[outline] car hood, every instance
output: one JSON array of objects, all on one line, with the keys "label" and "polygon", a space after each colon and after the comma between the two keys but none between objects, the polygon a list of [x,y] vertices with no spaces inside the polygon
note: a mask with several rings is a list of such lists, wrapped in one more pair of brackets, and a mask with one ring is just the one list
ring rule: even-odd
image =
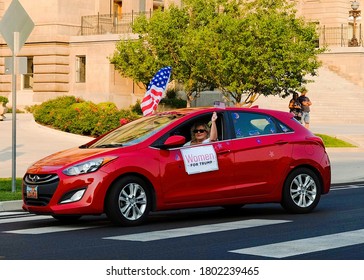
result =
[{"label": "car hood", "polygon": [[93,158],[98,156],[98,155],[102,156],[107,152],[109,152],[116,149],[104,148],[106,149],[89,149],[74,148],[58,152],[44,158],[36,162],[28,168],[27,173],[39,173],[56,171],[67,166],[87,159],[92,157]]}]

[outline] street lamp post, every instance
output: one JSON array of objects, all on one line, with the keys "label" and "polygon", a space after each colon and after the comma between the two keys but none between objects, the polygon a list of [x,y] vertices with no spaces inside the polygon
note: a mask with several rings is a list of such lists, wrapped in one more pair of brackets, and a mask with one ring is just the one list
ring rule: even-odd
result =
[{"label": "street lamp post", "polygon": [[349,42],[349,47],[355,47],[359,46],[359,43],[357,38],[356,37],[356,29],[357,19],[360,18],[361,14],[361,12],[362,11],[358,10],[359,6],[359,2],[355,2],[357,1],[355,0],[351,2],[351,6],[352,10],[349,11],[349,20],[353,20],[353,34],[352,38]]}]

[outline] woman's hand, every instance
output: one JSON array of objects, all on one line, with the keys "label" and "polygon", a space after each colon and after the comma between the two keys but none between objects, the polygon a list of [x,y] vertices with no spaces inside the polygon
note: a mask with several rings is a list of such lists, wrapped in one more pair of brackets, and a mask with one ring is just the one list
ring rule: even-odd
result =
[{"label": "woman's hand", "polygon": [[217,118],[217,114],[215,111],[212,115],[211,121],[214,122],[216,121],[218,117]]},{"label": "woman's hand", "polygon": [[210,141],[216,141],[218,136],[217,129],[216,121],[218,117],[217,118],[217,113],[215,112],[214,111],[211,118],[211,122],[210,137]]}]

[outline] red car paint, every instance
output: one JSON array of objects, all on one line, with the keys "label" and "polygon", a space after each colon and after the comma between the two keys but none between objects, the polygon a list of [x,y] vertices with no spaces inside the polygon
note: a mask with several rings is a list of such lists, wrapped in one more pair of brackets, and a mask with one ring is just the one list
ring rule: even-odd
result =
[{"label": "red car paint", "polygon": [[[291,113],[255,108],[188,108],[158,114],[151,117],[145,117],[125,125],[82,146],[57,153],[38,161],[27,170],[23,180],[23,209],[35,214],[48,214],[60,219],[65,219],[84,215],[107,213],[110,219],[117,224],[128,225],[138,224],[144,221],[148,214],[144,212],[192,207],[241,205],[249,203],[276,202],[281,203],[290,211],[301,213],[309,212],[315,208],[321,195],[329,192],[331,180],[330,162],[322,140],[314,135],[295,120]],[[219,137],[218,141],[192,147],[182,146],[190,137],[189,129],[198,118],[208,123],[214,110],[218,113],[218,125]],[[202,165],[217,164],[218,169],[201,171],[196,167],[197,173],[189,174],[186,165],[190,164],[183,156],[184,148],[192,151],[203,152],[205,148],[213,152],[212,160],[197,163]],[[126,205],[143,215],[125,213],[121,217],[119,212],[127,211],[120,204],[133,195],[127,196],[117,189],[119,183],[127,185],[124,180],[139,178],[136,185],[143,197],[143,207],[134,200]],[[300,184],[311,184],[314,188],[298,187],[293,186],[289,191],[289,180],[294,181],[295,175],[308,181]],[[303,197],[307,195],[309,205],[301,204],[298,198],[295,204],[296,191]],[[66,173],[67,168],[92,160],[91,164],[73,168]],[[120,193],[119,202],[111,193]],[[80,196],[71,196],[80,189]],[[310,202],[311,194],[314,199]]]}]

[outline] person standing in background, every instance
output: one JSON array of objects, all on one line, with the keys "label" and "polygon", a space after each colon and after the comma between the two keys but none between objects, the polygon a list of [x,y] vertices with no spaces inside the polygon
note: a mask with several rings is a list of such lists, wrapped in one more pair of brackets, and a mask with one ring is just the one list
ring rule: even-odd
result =
[{"label": "person standing in background", "polygon": [[298,101],[300,102],[302,109],[302,122],[307,129],[309,129],[310,119],[310,106],[313,104],[307,96],[306,97],[307,89],[304,88],[301,93],[302,94],[298,97]]},{"label": "person standing in background", "polygon": [[295,92],[294,91],[293,96],[289,103],[289,111],[294,114],[294,118],[301,122],[302,116],[302,108],[300,103],[298,100],[299,95],[297,94],[299,93]]}]

